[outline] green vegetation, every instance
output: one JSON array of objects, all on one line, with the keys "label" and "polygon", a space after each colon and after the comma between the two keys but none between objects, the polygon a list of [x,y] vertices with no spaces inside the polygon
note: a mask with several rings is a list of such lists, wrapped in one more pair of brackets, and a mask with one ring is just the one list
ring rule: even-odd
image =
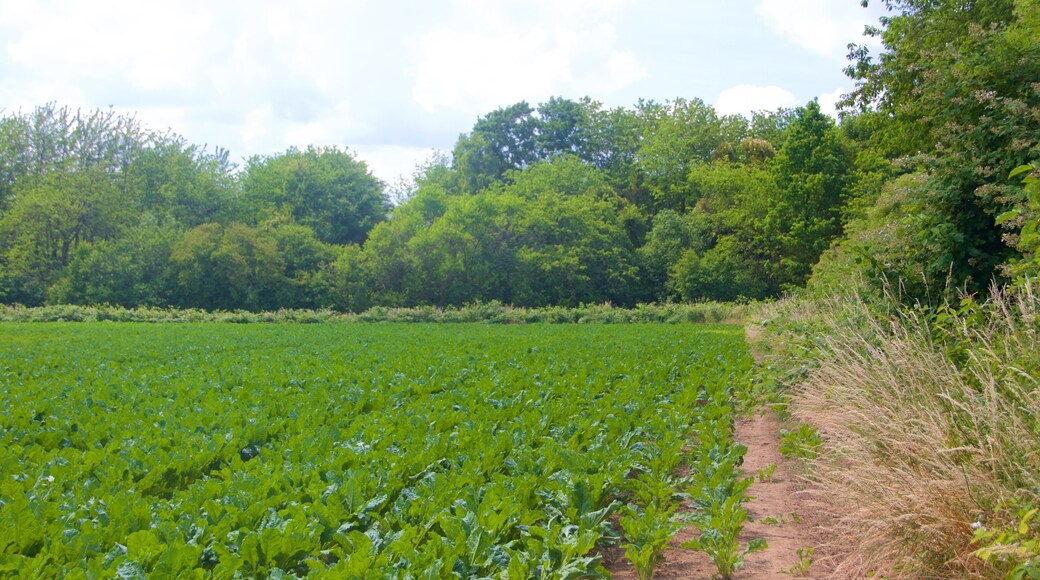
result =
[{"label": "green vegetation", "polygon": [[586,305],[572,308],[564,307],[529,308],[509,306],[497,302],[443,308],[431,307],[397,308],[375,307],[360,313],[345,313],[328,310],[279,310],[271,312],[225,311],[211,312],[193,309],[126,308],[115,306],[91,306],[59,305],[38,307],[0,306],[0,322],[150,322],[313,323],[333,322],[338,323],[363,322],[489,323],[506,324],[539,323],[581,323],[607,324],[630,323],[722,323],[731,324],[740,322],[748,306],[723,303],[691,303],[643,304],[631,309],[619,308],[608,304]]},{"label": "green vegetation", "polygon": [[[749,316],[770,357],[751,388],[733,330],[678,327],[401,329],[355,325],[234,328],[187,324],[145,331],[125,325],[4,326],[0,382],[7,391],[0,491],[4,566],[123,575],[197,568],[258,574],[333,569],[348,575],[408,566],[457,575],[562,576],[602,573],[595,548],[616,541],[646,578],[674,534],[682,498],[692,498],[700,536],[688,545],[708,552],[725,578],[760,544],[740,542],[748,479],[736,468],[745,450],[732,438],[732,413],[764,396],[793,423],[780,441],[786,455],[806,459],[829,546],[841,577],[1029,577],[1037,571],[1040,321],[1040,1],[879,0],[889,13],[868,31],[881,47],[852,46],[847,75],[857,83],[834,121],[814,101],[793,109],[726,117],[696,98],[609,108],[591,99],[521,102],[487,113],[446,153],[420,168],[391,204],[384,187],[346,150],[313,147],[231,164],[227,150],[201,148],[106,111],[77,112],[52,104],[0,117],[0,299],[4,321],[457,322],[719,322]],[[806,550],[792,574],[807,569],[814,553]]]},{"label": "green vegetation", "polygon": [[779,451],[785,458],[789,458],[793,457],[807,459],[812,459],[816,457],[819,449],[822,445],[822,441],[819,436],[815,428],[808,424],[803,423],[794,431],[780,430]]},{"label": "green vegetation", "polygon": [[815,551],[811,546],[807,548],[801,548],[796,551],[798,559],[797,563],[786,570],[781,571],[794,576],[804,577],[809,575],[810,569]]},{"label": "green vegetation", "polygon": [[754,316],[756,331],[770,347],[763,382],[776,386],[776,405],[795,421],[781,440],[788,454],[811,458],[810,477],[826,544],[818,547],[834,558],[838,577],[1028,577],[1036,571],[1037,528],[1028,514],[1040,504],[1036,388],[1040,374],[1036,285],[1037,161],[1040,157],[1040,40],[1040,4],[1033,0],[994,0],[974,3],[882,0],[891,11],[871,33],[884,44],[880,54],[854,47],[848,73],[858,84],[847,100],[841,127],[856,144],[861,196],[844,205],[844,234],[822,253],[803,291],[787,300],[764,306]]},{"label": "green vegetation", "polygon": [[757,479],[760,483],[769,483],[773,481],[775,472],[778,466],[776,463],[771,463],[767,467],[758,469],[756,473]]},{"label": "green vegetation", "polygon": [[574,306],[606,302],[626,306],[649,302],[758,299],[804,284],[819,256],[844,229],[844,207],[868,188],[869,167],[857,165],[857,144],[813,102],[797,109],[745,117],[719,115],[702,101],[644,102],[633,108],[608,109],[591,100],[553,99],[534,108],[523,102],[486,114],[459,141],[451,157],[438,157],[420,169],[392,207],[383,188],[362,163],[338,148],[309,148],[249,159],[241,168],[229,162],[228,151],[202,149],[170,136],[154,134],[109,111],[81,112],[50,105],[0,118],[0,302],[32,306],[65,304],[224,310],[332,309],[359,313],[374,307],[454,306],[495,301],[518,307]]},{"label": "green vegetation", "polygon": [[[810,472],[816,492],[828,500],[819,504],[830,551],[841,555],[836,575],[855,577],[869,575],[965,577],[969,575],[998,576],[1029,563],[1029,547],[1038,535],[1032,524],[1019,534],[1023,514],[1037,505],[1040,492],[1035,474],[1040,472],[1037,420],[1040,414],[1036,377],[1040,376],[1039,301],[1025,286],[1011,294],[998,293],[982,305],[971,299],[938,310],[862,301],[857,298],[788,301],[770,306],[767,314],[781,361],[786,353],[797,353],[794,368],[781,365],[779,378],[790,387],[788,409],[798,421],[813,425],[826,451],[813,461]],[[800,430],[791,431],[792,449],[802,449]],[[994,533],[976,538],[975,527]]]},{"label": "green vegetation", "polygon": [[694,506],[693,522],[700,536],[681,545],[686,548],[704,551],[712,560],[722,578],[728,579],[743,566],[745,555],[767,548],[766,541],[756,537],[741,548],[739,537],[744,525],[749,519],[747,511],[741,505],[747,501],[746,493],[755,478],[743,478],[738,468],[748,448],[732,440],[732,423],[724,417],[717,417],[710,433],[701,433],[701,444],[693,453],[689,463],[691,474],[689,478],[688,491]]},{"label": "green vegetation", "polygon": [[[747,388],[751,363],[739,327],[671,325],[222,325],[206,324],[148,325],[111,323],[5,323],[0,342],[0,387],[7,402],[0,418],[0,538],[2,570],[45,576],[307,575],[384,576],[406,571],[427,577],[500,575],[547,578],[604,575],[598,549],[620,540],[646,578],[677,523],[672,519],[683,484],[677,470],[689,454],[704,460],[725,445],[726,486],[740,448],[725,429],[735,413],[730,393]],[[712,497],[722,501],[729,488],[717,487]],[[607,518],[620,513],[620,531]]]}]

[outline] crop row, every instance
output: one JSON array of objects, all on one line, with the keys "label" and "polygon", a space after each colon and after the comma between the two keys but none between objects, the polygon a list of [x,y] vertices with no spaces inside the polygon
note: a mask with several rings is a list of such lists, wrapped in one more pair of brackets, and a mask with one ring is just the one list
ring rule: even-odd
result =
[{"label": "crop row", "polygon": [[689,450],[717,444],[716,430],[729,442],[734,390],[745,386],[750,363],[738,331],[727,327],[638,325],[606,326],[394,326],[380,325],[242,326],[208,325],[147,326],[108,324],[5,324],[0,339],[0,392],[7,403],[0,420],[0,572],[69,577],[303,575],[328,572],[339,576],[420,578],[465,577],[565,577],[603,574],[600,548],[612,542],[632,542],[633,532],[615,529],[611,515],[646,518],[653,486],[676,488],[678,466]]}]

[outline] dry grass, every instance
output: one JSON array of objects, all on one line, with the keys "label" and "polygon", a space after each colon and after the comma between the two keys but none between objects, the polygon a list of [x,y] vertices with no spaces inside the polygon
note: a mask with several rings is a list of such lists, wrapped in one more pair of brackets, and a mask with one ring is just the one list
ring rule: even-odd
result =
[{"label": "dry grass", "polygon": [[828,517],[822,531],[835,565],[835,577],[995,577],[1003,572],[972,555],[980,546],[972,543],[974,521],[990,527],[1010,527],[1017,506],[1040,503],[1040,393],[1037,376],[1040,365],[1038,298],[1028,290],[1012,297],[998,293],[991,303],[968,313],[929,319],[913,316],[878,316],[857,300],[845,299],[813,304],[811,316],[805,303],[775,305],[773,314],[788,322],[786,332],[800,334],[801,357],[809,366],[794,390],[790,408],[796,418],[816,426],[825,442],[825,453],[813,464],[811,494]]}]

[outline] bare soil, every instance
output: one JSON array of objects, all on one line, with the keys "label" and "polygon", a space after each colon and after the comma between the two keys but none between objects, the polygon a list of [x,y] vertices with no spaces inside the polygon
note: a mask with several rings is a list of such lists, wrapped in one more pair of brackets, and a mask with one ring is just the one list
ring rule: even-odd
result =
[{"label": "bare soil", "polygon": [[[748,447],[743,466],[745,476],[752,477],[776,463],[776,468],[769,481],[759,481],[757,477],[748,494],[752,499],[744,505],[752,519],[745,527],[741,537],[743,542],[756,538],[765,538],[768,548],[748,556],[744,568],[733,576],[737,579],[758,579],[803,577],[822,578],[829,575],[819,562],[814,561],[804,576],[797,566],[799,561],[798,550],[815,546],[812,537],[812,514],[808,511],[806,502],[799,497],[798,463],[784,460],[778,449],[780,423],[771,411],[738,421],[735,426],[737,440]],[[655,574],[657,578],[707,579],[715,576],[716,570],[706,553],[681,548],[680,544],[694,536],[696,530],[689,526],[674,538]],[[622,548],[615,548],[604,554],[605,565],[616,579],[637,579],[635,571],[625,558]],[[765,523],[766,518],[772,518],[769,524]]]}]

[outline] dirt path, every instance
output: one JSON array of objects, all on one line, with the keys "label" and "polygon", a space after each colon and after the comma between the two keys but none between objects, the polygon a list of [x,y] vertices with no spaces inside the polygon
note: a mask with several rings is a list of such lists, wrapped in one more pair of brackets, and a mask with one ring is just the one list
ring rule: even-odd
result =
[{"label": "dirt path", "polygon": [[[746,477],[757,476],[759,470],[768,470],[772,464],[777,466],[766,482],[757,479],[748,492],[753,499],[744,505],[753,520],[744,527],[742,543],[754,538],[764,538],[768,543],[767,550],[749,555],[744,568],[734,576],[739,579],[757,579],[802,577],[819,578],[827,576],[816,561],[808,569],[808,576],[800,576],[798,550],[812,547],[810,515],[796,493],[800,489],[795,471],[797,464],[784,460],[778,451],[779,423],[772,411],[755,417],[738,420],[735,426],[737,440],[748,447],[743,466]],[[717,571],[705,553],[679,548],[680,544],[690,538],[694,532],[691,526],[680,532],[664,555],[665,561],[660,563],[655,578],[708,579]],[[637,578],[634,570],[624,558],[623,550],[617,549],[606,555],[608,559],[607,568],[619,579]]]},{"label": "dirt path", "polygon": [[[753,499],[744,505],[753,521],[745,525],[743,539],[764,538],[769,543],[766,550],[748,556],[745,567],[736,578],[781,578],[802,577],[819,578],[827,576],[817,561],[805,569],[800,568],[798,551],[815,546],[812,537],[812,515],[798,493],[801,489],[797,475],[798,464],[783,459],[778,450],[779,422],[772,412],[737,421],[736,439],[748,447],[743,467],[747,476],[757,476],[748,493]],[[760,470],[767,470],[776,465],[771,478],[761,482],[757,475]]]},{"label": "dirt path", "polygon": [[[813,516],[806,501],[799,497],[798,462],[784,460],[779,451],[780,422],[772,411],[762,410],[751,417],[739,419],[735,425],[735,440],[749,447],[742,466],[745,476],[757,478],[747,494],[752,499],[744,505],[752,521],[746,524],[741,537],[742,545],[753,538],[764,538],[768,544],[767,549],[747,556],[744,568],[735,574],[734,578],[743,580],[781,578],[824,578],[829,576],[828,571],[816,557],[806,568],[801,551],[815,546],[812,536]],[[664,554],[664,561],[658,567],[655,578],[709,579],[714,576],[716,569],[707,554],[681,548],[680,544],[693,536],[695,531],[691,526],[680,531]],[[637,579],[635,571],[624,558],[623,550],[617,548],[605,554],[607,568],[616,579]],[[746,332],[756,364],[764,364],[764,356],[754,348],[760,338],[760,330],[748,325]],[[771,477],[764,474],[768,470],[772,470]],[[764,477],[757,477],[762,469]]]}]

